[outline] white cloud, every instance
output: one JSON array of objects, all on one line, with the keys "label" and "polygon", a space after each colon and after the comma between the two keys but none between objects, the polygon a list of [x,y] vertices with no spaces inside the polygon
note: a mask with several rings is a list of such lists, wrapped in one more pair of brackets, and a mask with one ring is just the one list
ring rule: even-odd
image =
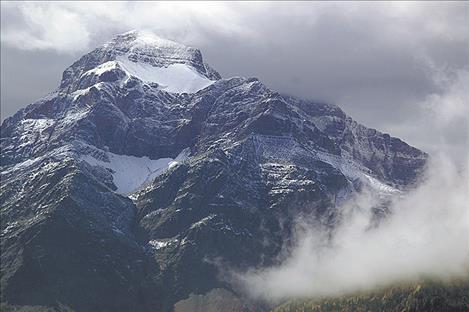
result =
[{"label": "white cloud", "polygon": [[16,17],[20,18],[23,23],[19,28],[14,27],[2,26],[2,39],[6,44],[14,46],[20,49],[56,49],[60,51],[76,51],[88,46],[90,40],[89,36],[89,32],[79,13],[60,6],[54,6],[31,2],[27,3],[2,3],[2,9],[7,11],[12,10]]},{"label": "white cloud", "polygon": [[[347,4],[326,2],[289,4],[281,3],[188,2],[74,2],[68,1],[38,2],[2,2],[2,18],[8,18],[2,26],[2,39],[5,43],[21,49],[55,49],[60,52],[85,51],[92,39],[103,40],[102,35],[136,28],[154,31],[173,38],[199,42],[211,33],[233,36],[238,35],[248,39],[259,39],[288,40],[288,25],[299,25],[312,28],[319,17],[341,16],[346,20],[371,26],[370,31],[377,26],[383,33],[385,40],[404,40],[408,43],[439,37],[445,40],[467,40],[468,32],[464,22],[466,6],[457,4],[449,5],[442,3],[425,4],[417,3],[399,3],[369,4],[351,3]],[[266,38],[271,30],[278,30],[284,28],[282,32],[272,33]],[[16,20],[10,24],[11,18]]]},{"label": "white cloud", "polygon": [[[2,26],[2,41],[6,44],[20,49],[33,50],[51,49],[66,53],[89,50],[91,42],[108,40],[111,38],[102,38],[103,34],[109,36],[118,32],[124,32],[130,29],[149,30],[156,32],[161,35],[185,41],[203,41],[203,33],[213,31],[228,35],[239,32],[246,31],[240,23],[239,12],[233,5],[210,2],[193,3],[185,2],[66,2],[2,2],[2,18],[6,19]],[[10,23],[11,18],[16,20]]]}]

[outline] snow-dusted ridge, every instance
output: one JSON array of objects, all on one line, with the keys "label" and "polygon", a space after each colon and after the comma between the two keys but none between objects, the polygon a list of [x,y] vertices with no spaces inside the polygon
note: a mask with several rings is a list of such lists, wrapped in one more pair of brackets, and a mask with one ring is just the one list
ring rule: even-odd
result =
[{"label": "snow-dusted ridge", "polygon": [[120,155],[98,149],[93,146],[76,141],[74,144],[68,144],[54,150],[44,155],[29,159],[6,168],[0,172],[3,177],[14,175],[23,170],[30,168],[48,160],[52,163],[57,163],[62,162],[66,159],[77,159],[81,161],[85,161],[88,165],[101,167],[110,170],[114,185],[118,188],[114,191],[119,194],[127,196],[147,186],[158,176],[180,163],[185,161],[189,157],[190,151],[188,148],[182,150],[176,158],[168,158],[151,159],[145,156],[139,157],[128,155]]},{"label": "snow-dusted ridge", "polygon": [[375,191],[377,194],[386,195],[397,194],[401,192],[399,190],[387,184],[382,182],[371,175],[371,171],[368,169],[360,165],[351,159],[349,159],[345,156],[339,156],[317,151],[315,155],[317,159],[327,163],[337,169],[349,179],[349,181],[353,181],[357,179],[361,181],[366,186],[371,190]]},{"label": "snow-dusted ridge", "polygon": [[190,56],[188,50],[195,49],[186,46],[178,42],[155,35],[154,33],[136,30],[132,30],[119,35],[110,42],[104,44],[104,47],[116,48],[121,49],[127,48],[131,52],[143,52],[149,54],[155,51],[155,49],[160,49],[171,50],[172,57],[187,58]]},{"label": "snow-dusted ridge", "polygon": [[[344,154],[340,156],[317,150],[311,150],[296,142],[292,137],[286,136],[256,136],[255,140],[257,148],[264,158],[269,159],[265,164],[276,166],[286,171],[289,164],[295,163],[295,158],[307,158],[312,157],[320,161],[330,165],[339,171],[351,182],[358,180],[368,189],[381,195],[389,195],[401,193],[400,191],[392,186],[385,183],[374,177],[372,171],[360,164],[352,158]],[[279,181],[286,184],[289,181]]]}]

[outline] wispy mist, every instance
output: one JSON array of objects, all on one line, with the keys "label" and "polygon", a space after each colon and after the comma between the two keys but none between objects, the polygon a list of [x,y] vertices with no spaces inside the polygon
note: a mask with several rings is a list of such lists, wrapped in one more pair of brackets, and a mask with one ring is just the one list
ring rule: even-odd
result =
[{"label": "wispy mist", "polygon": [[426,173],[422,178],[417,188],[393,199],[390,208],[391,214],[377,226],[372,225],[372,208],[376,204],[374,195],[365,192],[352,198],[342,207],[344,218],[334,233],[332,239],[308,224],[308,220],[298,220],[297,243],[292,252],[280,266],[254,269],[236,276],[247,291],[256,297],[275,301],[295,297],[307,297],[330,296],[362,290],[368,290],[394,283],[418,280],[422,278],[447,279],[469,275],[469,144],[457,158],[449,154],[442,143],[452,139],[447,136],[449,128],[457,128],[467,139],[469,115],[468,97],[469,72],[459,72],[450,79],[441,80],[445,90],[441,95],[429,97],[425,104],[428,108],[428,122],[438,129],[439,137],[434,138],[442,148],[430,157]]}]

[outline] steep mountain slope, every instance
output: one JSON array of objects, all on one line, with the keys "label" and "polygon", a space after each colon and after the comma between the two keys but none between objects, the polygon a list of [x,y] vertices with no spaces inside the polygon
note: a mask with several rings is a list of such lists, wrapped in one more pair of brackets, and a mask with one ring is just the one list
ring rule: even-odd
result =
[{"label": "steep mountain slope", "polygon": [[288,245],[295,219],[302,214],[316,218],[318,225],[331,229],[340,219],[340,205],[347,197],[365,187],[382,197],[398,193],[415,180],[425,163],[426,155],[398,139],[358,124],[336,106],[298,99],[276,93],[254,78],[235,78],[225,79],[203,62],[200,51],[151,35],[132,32],[121,35],[82,57],[65,71],[59,89],[4,121],[1,127],[1,147],[2,183],[0,191],[1,217],[1,301],[12,306],[65,307],[78,311],[169,311],[177,301],[214,291],[235,298],[238,294],[223,276],[224,268],[243,268],[272,264],[281,250]]}]

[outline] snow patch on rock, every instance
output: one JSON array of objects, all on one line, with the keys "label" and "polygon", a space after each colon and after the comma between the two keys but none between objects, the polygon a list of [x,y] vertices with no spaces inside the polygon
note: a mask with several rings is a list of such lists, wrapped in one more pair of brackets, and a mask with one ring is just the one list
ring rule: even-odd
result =
[{"label": "snow patch on rock", "polygon": [[166,247],[174,243],[176,243],[179,241],[176,239],[172,239],[174,240],[151,240],[148,242],[151,247],[156,250],[158,250]]},{"label": "snow patch on rock", "polygon": [[376,191],[379,194],[396,194],[401,192],[398,189],[386,184],[371,176],[371,170],[360,165],[351,159],[347,159],[347,157],[343,156],[342,157],[318,151],[315,156],[320,160],[329,164],[335,168],[339,170],[351,181],[358,179],[372,190]]},{"label": "snow patch on rock", "polygon": [[[165,67],[160,67],[144,62],[137,62],[129,60],[128,55],[118,56],[116,61],[109,61],[98,66],[84,73],[83,75],[95,75],[99,76],[108,71],[116,69],[121,69],[128,77],[132,76],[146,83],[157,83],[162,90],[173,93],[195,93],[209,86],[215,82],[200,74],[189,65],[179,63],[171,64]],[[90,89],[89,88],[76,91],[72,95],[75,99],[84,94]]]},{"label": "snow patch on rock", "polygon": [[180,153],[176,159],[170,158],[151,159],[145,156],[141,157],[126,155],[120,155],[109,152],[106,152],[107,160],[98,159],[90,155],[82,155],[81,159],[93,166],[100,166],[111,170],[113,178],[113,182],[117,188],[116,193],[124,195],[128,195],[146,186],[158,176],[162,174],[167,170],[186,158],[187,158],[188,154],[187,148]]},{"label": "snow patch on rock", "polygon": [[88,75],[93,74],[98,75],[98,76],[106,72],[114,69],[117,68],[118,64],[116,61],[108,61],[84,73],[84,75]]}]

